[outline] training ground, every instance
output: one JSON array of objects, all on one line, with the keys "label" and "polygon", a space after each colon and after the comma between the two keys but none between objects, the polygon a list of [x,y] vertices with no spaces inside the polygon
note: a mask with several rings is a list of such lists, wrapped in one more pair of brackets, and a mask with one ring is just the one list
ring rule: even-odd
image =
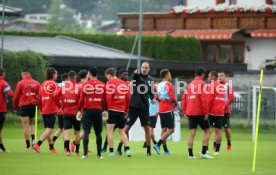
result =
[{"label": "training ground", "polygon": [[[108,157],[108,153],[103,154],[104,158],[100,160],[96,158],[96,148],[94,131],[91,133],[89,147],[93,150],[88,159],[82,159],[73,155],[70,157],[66,157],[63,151],[63,141],[61,137],[56,141],[56,148],[60,151],[56,154],[51,154],[48,149],[48,144],[46,140],[41,147],[41,153],[39,154],[32,150],[28,151],[25,150],[25,143],[21,126],[19,122],[11,122],[7,121],[3,130],[3,140],[6,148],[11,153],[0,153],[0,175],[7,175],[75,175],[89,174],[100,175],[124,175],[149,175],[153,174],[158,175],[242,175],[251,174],[252,165],[253,149],[252,137],[250,128],[244,129],[237,127],[232,128],[232,134],[233,138],[231,151],[226,151],[226,142],[223,132],[223,140],[221,148],[221,154],[212,160],[205,160],[199,159],[191,160],[187,158],[187,149],[186,142],[188,129],[186,127],[182,128],[182,142],[168,142],[168,146],[173,155],[164,155],[163,150],[161,151],[161,155],[157,155],[152,149],[152,157],[146,157],[146,150],[142,148],[143,142],[130,142],[130,147],[134,156],[130,158],[123,156],[118,156],[111,158]],[[257,159],[256,175],[276,175],[276,148],[275,133],[273,129],[260,129]],[[194,154],[198,156],[201,149],[202,130],[198,130],[194,147]],[[38,135],[40,136],[43,131],[43,127],[41,123],[39,125]],[[118,139],[118,134],[116,134],[115,148],[117,147]],[[102,137],[105,138],[105,130]],[[210,151],[211,156],[214,151]],[[209,144],[212,145],[212,139]],[[82,144],[80,150],[82,151]]]}]

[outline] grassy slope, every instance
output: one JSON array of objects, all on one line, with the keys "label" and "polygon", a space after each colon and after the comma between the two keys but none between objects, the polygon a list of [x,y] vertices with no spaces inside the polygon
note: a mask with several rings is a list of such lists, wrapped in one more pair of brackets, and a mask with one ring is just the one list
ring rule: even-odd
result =
[{"label": "grassy slope", "polygon": [[[23,135],[19,126],[7,125],[4,129],[4,140],[6,147],[12,152],[8,154],[0,153],[0,170],[1,174],[17,175],[50,174],[64,174],[68,175],[85,174],[120,174],[125,173],[129,175],[158,174],[194,175],[198,174],[203,175],[228,175],[232,174],[239,175],[250,174],[252,161],[253,145],[251,141],[251,133],[248,131],[234,131],[233,136],[233,150],[229,152],[225,152],[225,140],[222,148],[221,155],[213,160],[191,160],[187,159],[187,147],[185,141],[187,137],[187,129],[183,129],[182,142],[176,143],[169,142],[168,145],[173,155],[169,156],[162,155],[158,156],[153,151],[153,155],[150,159],[145,156],[145,151],[141,147],[143,142],[132,142],[130,144],[133,154],[133,158],[121,157],[109,158],[104,154],[105,159],[101,160],[96,159],[95,152],[91,153],[89,159],[83,160],[74,156],[68,157],[62,152],[63,148],[62,139],[58,139],[56,147],[61,151],[56,155],[50,154],[46,142],[42,146],[42,152],[40,155],[32,151],[24,151],[25,144],[23,139]],[[257,161],[257,170],[256,174],[272,175],[276,174],[275,162],[276,146],[274,131],[261,131],[260,138]],[[197,133],[194,152],[197,153],[201,150],[201,132]],[[91,135],[90,147],[95,151],[95,138],[93,132]],[[40,129],[39,134],[43,131]]]}]

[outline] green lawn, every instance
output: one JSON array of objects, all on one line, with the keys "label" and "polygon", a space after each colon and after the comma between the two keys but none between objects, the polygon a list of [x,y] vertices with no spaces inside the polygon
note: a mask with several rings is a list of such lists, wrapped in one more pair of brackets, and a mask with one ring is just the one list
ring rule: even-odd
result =
[{"label": "green lawn", "polygon": [[[221,155],[212,160],[201,160],[203,159],[189,160],[187,157],[187,148],[186,144],[187,132],[187,128],[184,128],[182,134],[182,142],[176,143],[169,142],[168,146],[173,155],[169,156],[162,154],[159,157],[152,149],[153,157],[147,158],[145,152],[146,150],[142,149],[142,142],[131,142],[130,144],[133,155],[130,159],[124,156],[120,157],[109,158],[106,153],[103,160],[97,160],[95,152],[95,138],[93,132],[91,136],[90,145],[94,152],[90,154],[88,159],[83,160],[76,156],[66,157],[63,151],[63,146],[62,139],[58,139],[56,146],[60,152],[56,155],[49,153],[47,142],[42,145],[42,153],[38,154],[33,151],[24,151],[25,143],[20,126],[8,124],[3,131],[5,147],[11,152],[7,154],[5,153],[0,153],[0,175],[25,175],[43,174],[47,175],[51,174],[55,175],[64,174],[68,175],[85,174],[110,174],[145,175],[149,174],[164,175],[206,175],[240,175],[251,174],[253,147],[251,140],[251,132],[248,130],[233,131],[233,149],[229,152],[225,152],[225,138],[222,146]],[[276,143],[274,130],[261,131],[259,137],[260,140],[258,150],[256,174],[272,175],[276,175]],[[194,152],[197,154],[201,149],[201,140],[202,133],[199,129],[195,144]],[[41,134],[41,128],[38,133]]]}]

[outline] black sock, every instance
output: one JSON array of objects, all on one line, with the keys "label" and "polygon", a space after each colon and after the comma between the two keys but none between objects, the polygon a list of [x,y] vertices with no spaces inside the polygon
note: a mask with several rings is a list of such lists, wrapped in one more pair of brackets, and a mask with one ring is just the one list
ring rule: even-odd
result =
[{"label": "black sock", "polygon": [[30,146],[30,140],[26,140],[26,148],[29,148]]},{"label": "black sock", "polygon": [[43,142],[40,140],[36,143],[40,146],[41,146]]},{"label": "black sock", "polygon": [[31,136],[32,142],[35,140],[35,135],[33,133]]},{"label": "black sock", "polygon": [[65,146],[67,152],[70,152],[70,147],[69,149],[70,141],[69,140],[65,140],[64,142],[64,146]]},{"label": "black sock", "polygon": [[124,144],[120,142],[118,146],[117,151],[121,151],[122,149],[122,145]]},{"label": "black sock", "polygon": [[4,145],[2,144],[0,144],[0,149],[3,149],[1,150],[6,151]]},{"label": "black sock", "polygon": [[76,151],[74,152],[79,153],[79,150],[80,144],[76,144]]},{"label": "black sock", "polygon": [[154,139],[153,144],[157,144],[157,143]]},{"label": "black sock", "polygon": [[147,144],[146,146],[146,142],[144,142],[143,148],[146,148]]},{"label": "black sock", "polygon": [[49,144],[49,148],[50,150],[54,149],[54,145],[53,144]]},{"label": "black sock", "polygon": [[130,149],[129,146],[127,146],[123,149],[126,151]]},{"label": "black sock", "polygon": [[113,153],[114,151],[114,149],[113,148],[109,148],[110,153]]},{"label": "black sock", "polygon": [[164,145],[163,143],[163,148],[165,152],[169,152],[168,151],[167,145]]},{"label": "black sock", "polygon": [[227,143],[228,146],[231,146],[231,140],[228,140]]},{"label": "black sock", "polygon": [[74,145],[76,145],[75,139],[73,142]]},{"label": "black sock", "polygon": [[97,152],[98,157],[101,157],[101,152],[102,142],[102,138],[101,133],[97,133],[99,134],[96,134],[96,138]]},{"label": "black sock", "polygon": [[161,139],[160,139],[157,144],[159,147],[160,147],[163,142]]},{"label": "black sock", "polygon": [[108,139],[106,135],[105,141],[103,147],[103,149],[107,149],[108,143]]},{"label": "black sock", "polygon": [[87,156],[88,154],[88,148],[89,140],[89,136],[90,128],[89,130],[85,130],[84,132],[83,145],[84,155]]},{"label": "black sock", "polygon": [[149,146],[147,146],[147,153],[151,154],[151,147]]},{"label": "black sock", "polygon": [[54,143],[56,141],[58,137],[57,136],[53,136],[53,138],[52,139]]},{"label": "black sock", "polygon": [[216,147],[216,142],[213,142],[213,146]]},{"label": "black sock", "polygon": [[208,150],[207,146],[202,146],[202,154],[206,154],[207,149]]},{"label": "black sock", "polygon": [[220,148],[221,144],[216,144],[216,152],[219,152],[220,150]]},{"label": "black sock", "polygon": [[189,155],[189,156],[193,157],[194,156],[193,153],[193,149],[191,148],[188,149]]}]

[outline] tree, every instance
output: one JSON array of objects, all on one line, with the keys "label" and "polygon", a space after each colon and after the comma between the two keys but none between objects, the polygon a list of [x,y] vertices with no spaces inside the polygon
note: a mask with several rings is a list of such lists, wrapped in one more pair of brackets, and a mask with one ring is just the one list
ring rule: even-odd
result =
[{"label": "tree", "polygon": [[74,10],[68,7],[64,4],[63,0],[52,0],[51,7],[50,5],[49,13],[51,16],[50,21],[49,19],[48,24],[46,30],[50,32],[78,32],[82,30],[81,24],[79,24],[77,20],[74,17],[75,13],[76,14]]},{"label": "tree", "polygon": [[[102,10],[103,19],[108,20],[114,19],[118,19],[116,13],[121,12],[139,12],[139,8],[140,0],[116,0],[116,4],[113,0],[101,0],[101,2],[100,6]],[[143,11],[146,12],[169,12],[170,8],[171,7],[179,4],[179,0],[143,0]]]}]

